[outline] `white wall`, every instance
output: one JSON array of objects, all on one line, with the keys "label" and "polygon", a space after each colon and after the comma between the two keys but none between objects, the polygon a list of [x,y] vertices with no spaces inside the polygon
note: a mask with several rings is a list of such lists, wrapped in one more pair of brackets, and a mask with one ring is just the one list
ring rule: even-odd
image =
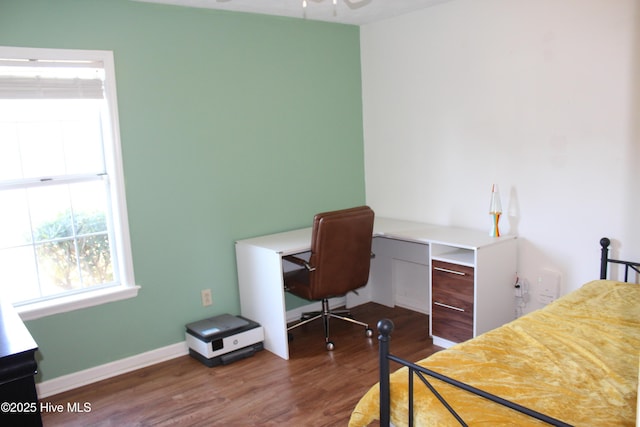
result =
[{"label": "white wall", "polygon": [[[535,289],[539,273],[546,268],[561,273],[563,294],[599,275],[599,239],[606,235],[614,240],[613,255],[640,259],[640,201],[640,6],[637,0],[453,0],[415,13],[361,27],[365,153],[367,200],[377,214],[441,224],[490,230],[488,210],[491,183],[499,183],[504,212],[500,231],[520,236],[518,272]],[[541,306],[533,299],[525,311]]]}]

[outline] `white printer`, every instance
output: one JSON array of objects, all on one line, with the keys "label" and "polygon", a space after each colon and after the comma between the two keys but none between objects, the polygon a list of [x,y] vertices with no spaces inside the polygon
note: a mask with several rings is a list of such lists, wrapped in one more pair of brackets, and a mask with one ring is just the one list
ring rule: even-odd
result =
[{"label": "white printer", "polygon": [[227,364],[240,359],[252,356],[255,352],[263,349],[264,333],[262,326],[255,322],[245,318],[228,314],[224,314],[185,325],[186,327],[186,341],[189,348],[189,354],[207,366],[211,367],[223,364]]}]

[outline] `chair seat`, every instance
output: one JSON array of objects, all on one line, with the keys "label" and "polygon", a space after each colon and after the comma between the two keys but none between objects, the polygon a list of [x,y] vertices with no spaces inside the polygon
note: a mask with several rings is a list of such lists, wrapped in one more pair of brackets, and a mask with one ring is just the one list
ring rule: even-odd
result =
[{"label": "chair seat", "polygon": [[305,299],[312,300],[313,298],[309,284],[309,271],[306,269],[298,269],[285,273],[283,277],[284,281],[285,290],[295,295]]},{"label": "chair seat", "polygon": [[304,299],[311,300],[326,299],[343,296],[341,295],[333,295],[327,294],[319,298],[313,293],[313,289],[310,285],[309,280],[309,271],[305,269],[298,269],[283,274],[284,282],[284,286],[286,291]]}]

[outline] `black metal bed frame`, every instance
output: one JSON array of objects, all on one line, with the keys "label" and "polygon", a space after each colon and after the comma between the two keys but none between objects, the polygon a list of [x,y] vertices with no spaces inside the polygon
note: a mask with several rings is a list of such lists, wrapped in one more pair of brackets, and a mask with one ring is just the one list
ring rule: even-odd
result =
[{"label": "black metal bed frame", "polygon": [[640,262],[635,262],[618,260],[609,258],[608,253],[609,249],[608,248],[611,242],[609,238],[604,237],[600,240],[601,250],[601,256],[600,279],[607,279],[607,271],[609,263],[620,264],[625,266],[624,270],[625,272],[624,278],[624,282],[629,282],[629,271],[630,269],[636,272],[636,274],[640,274]]},{"label": "black metal bed frame", "polygon": [[[414,378],[417,377],[432,393],[462,426],[468,426],[464,421],[444,399],[427,379],[427,377],[434,378],[484,398],[522,413],[533,418],[540,420],[554,426],[571,426],[569,424],[479,389],[413,363],[391,354],[389,348],[390,337],[395,325],[390,319],[381,319],[377,325],[379,332],[379,354],[380,396],[379,408],[380,414],[380,425],[384,427],[390,426],[390,360],[408,368],[408,418],[409,426],[412,427],[414,422],[413,405]],[[608,263],[621,264],[625,266],[625,282],[628,282],[630,269],[640,275],[640,263],[613,259],[609,258],[609,251],[610,239],[605,237],[600,240],[601,250],[601,258],[600,279],[606,279]]]}]

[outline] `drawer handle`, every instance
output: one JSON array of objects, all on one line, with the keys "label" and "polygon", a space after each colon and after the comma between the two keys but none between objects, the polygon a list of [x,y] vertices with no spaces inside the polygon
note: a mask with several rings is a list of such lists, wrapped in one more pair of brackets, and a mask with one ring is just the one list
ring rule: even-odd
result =
[{"label": "drawer handle", "polygon": [[465,310],[461,308],[452,306],[434,301],[434,305],[440,306],[445,308],[452,309],[457,311],[464,312]]},{"label": "drawer handle", "polygon": [[452,270],[439,267],[433,267],[434,269],[435,270],[443,272],[455,274],[463,276],[467,275],[466,274],[466,273],[459,271]]}]

